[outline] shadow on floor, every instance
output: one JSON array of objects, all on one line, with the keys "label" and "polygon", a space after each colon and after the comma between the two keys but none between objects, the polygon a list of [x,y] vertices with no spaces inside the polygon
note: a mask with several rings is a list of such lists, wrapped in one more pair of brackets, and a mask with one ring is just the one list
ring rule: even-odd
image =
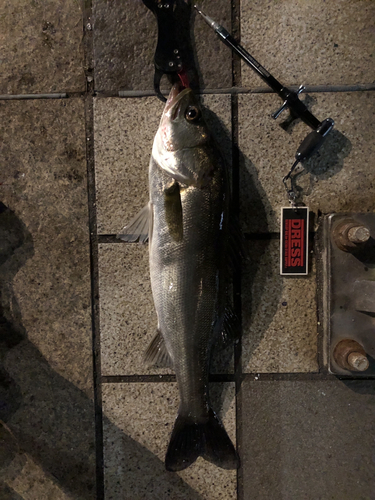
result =
[{"label": "shadow on floor", "polygon": [[[240,199],[234,199],[234,205],[240,206],[240,225],[249,218],[249,214],[256,214],[257,226],[252,239],[244,239],[243,244],[246,257],[242,261],[238,274],[241,276],[242,312],[236,311],[238,315],[242,315],[242,323],[243,327],[242,342],[244,342],[244,335],[251,335],[251,343],[246,339],[246,344],[252,347],[242,351],[242,367],[245,367],[264,335],[277,309],[278,303],[278,298],[281,293],[281,282],[273,287],[272,301],[267,301],[269,306],[264,312],[262,326],[254,331],[251,327],[251,321],[255,312],[264,302],[268,280],[272,280],[274,276],[274,270],[271,265],[264,265],[264,256],[268,253],[271,240],[261,236],[268,233],[269,224],[275,216],[267,197],[258,179],[256,168],[249,159],[242,154],[237,145],[233,144],[230,132],[215,113],[203,106],[203,114],[227,165],[232,165],[233,159],[237,164],[240,188],[237,195]],[[241,335],[237,328],[231,339],[220,337],[214,348],[211,373],[231,373],[233,369],[233,343],[238,342]],[[215,410],[224,415],[228,408],[229,400],[226,396],[231,389],[228,384],[223,384],[221,396],[217,390],[212,402]],[[262,287],[254,288],[255,282],[262,282]],[[233,173],[230,169],[230,176],[232,179]],[[233,193],[237,193],[236,186]]]},{"label": "shadow on floor", "polygon": [[[36,346],[27,339],[27,333],[23,327],[20,308],[12,291],[12,278],[33,254],[33,242],[30,234],[20,219],[4,205],[0,204],[0,337],[0,477],[0,493],[2,499],[15,500],[22,498],[11,488],[14,480],[20,485],[29,483],[30,479],[23,476],[23,468],[27,460],[31,460],[40,474],[39,492],[50,494],[49,487],[55,485],[72,498],[86,500],[96,498],[95,482],[96,468],[95,459],[96,455],[93,401],[82,391],[54,371]],[[115,425],[104,416],[104,426],[110,435],[120,434],[123,445],[133,455],[138,457],[138,471],[131,471],[132,479],[142,484],[145,472],[150,477],[154,476],[159,488],[169,493],[171,498],[177,498],[183,494],[194,500],[198,500],[202,497],[176,475],[166,472],[162,461],[141,445],[121,432]],[[122,477],[125,488],[120,497],[124,499],[132,498],[131,490],[125,486],[131,482]],[[152,500],[156,497],[149,491],[144,491],[143,498]]]}]

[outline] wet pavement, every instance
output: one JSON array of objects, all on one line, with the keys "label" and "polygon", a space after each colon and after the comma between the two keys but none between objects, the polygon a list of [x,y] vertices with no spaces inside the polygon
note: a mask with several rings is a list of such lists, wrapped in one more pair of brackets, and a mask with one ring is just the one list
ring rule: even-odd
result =
[{"label": "wet pavement", "polygon": [[279,276],[279,207],[288,205],[282,179],[292,164],[295,151],[309,129],[300,122],[281,127],[288,114],[275,121],[269,116],[282,103],[251,70],[236,59],[202,20],[192,13],[192,44],[205,116],[233,172],[233,185],[249,257],[234,282],[237,312],[242,320],[241,339],[234,345],[217,345],[212,368],[212,400],[241,456],[239,472],[220,469],[201,459],[181,473],[165,472],[164,456],[179,403],[172,369],[146,369],[141,358],[157,327],[149,280],[147,246],[120,242],[114,236],[147,201],[147,175],[152,143],[163,107],[152,91],[156,21],[140,1],[31,1],[27,6],[18,0],[0,5],[0,332],[0,500],[104,500],[180,499],[229,500],[375,500],[375,380],[341,380],[327,373],[322,354],[321,287],[317,286],[320,262],[318,226],[324,214],[350,211],[373,212],[375,208],[374,158],[375,120],[375,4],[369,0],[331,2],[286,0],[201,2],[202,9],[233,32],[259,61],[286,85],[307,85],[306,103],[318,118],[332,117],[337,125],[318,154],[307,162],[297,185],[313,214],[310,274],[306,277],[289,278]]}]

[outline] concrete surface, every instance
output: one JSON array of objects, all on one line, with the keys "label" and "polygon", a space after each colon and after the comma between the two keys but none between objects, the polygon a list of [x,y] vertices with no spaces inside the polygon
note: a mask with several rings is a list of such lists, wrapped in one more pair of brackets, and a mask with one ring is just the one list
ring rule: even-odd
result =
[{"label": "concrete surface", "polygon": [[[105,428],[105,457],[106,499],[120,499],[134,498],[141,499],[168,498],[222,500],[236,499],[236,471],[225,471],[200,458],[189,468],[175,474],[164,471],[164,458],[178,408],[178,392],[176,383],[160,383],[150,383],[106,384],[103,393],[103,404],[106,415],[122,432],[112,433]],[[213,406],[220,416],[228,434],[235,444],[235,399],[234,384],[211,384],[210,389],[212,393]]]},{"label": "concrete surface", "polygon": [[261,376],[257,381],[246,380],[241,389],[242,405],[242,415],[246,417],[247,427],[243,429],[242,454],[244,471],[243,488],[243,498],[257,500],[272,499],[331,499],[335,500],[372,499],[375,493],[375,470],[373,442],[375,409],[374,402],[375,391],[373,381],[341,381],[336,379],[300,381],[295,379],[274,381],[263,381]]},{"label": "concrete surface", "polygon": [[[372,159],[374,155],[374,146],[372,138],[374,134],[375,98],[373,92],[325,93],[308,94],[311,110],[319,119],[334,118],[336,125],[328,139],[315,156],[304,162],[303,169],[296,182],[297,189],[303,202],[316,214],[323,213],[349,211],[374,211],[375,203]],[[292,166],[297,148],[310,130],[308,126],[298,122],[288,133],[278,125],[284,121],[281,117],[276,121],[269,115],[282,101],[274,94],[251,94],[239,96],[239,142],[241,153],[241,221],[244,232],[279,232],[281,206],[288,206],[288,200],[282,180]]]},{"label": "concrete surface", "polygon": [[[99,248],[99,283],[101,296],[100,305],[101,351],[102,375],[129,375],[151,373],[172,373],[167,369],[148,369],[144,366],[143,357],[146,349],[156,333],[157,325],[157,318],[153,303],[149,276],[148,253],[148,245],[125,245],[117,244],[101,244]],[[136,313],[133,304],[137,304]]]},{"label": "concrete surface", "polygon": [[[244,264],[242,278],[242,315],[243,321],[242,344],[242,370],[246,373],[277,373],[314,372],[318,370],[317,357],[317,327],[315,262],[311,262],[311,268],[310,275],[297,277],[280,276],[280,240],[271,241],[251,241],[247,243],[247,251],[250,259]],[[311,252],[310,259],[314,257]]]},{"label": "concrete surface", "polygon": [[[130,245],[116,243],[99,245],[100,322],[101,342],[101,368],[103,376],[139,375],[156,374],[170,374],[174,372],[170,369],[146,367],[144,361],[144,353],[156,334],[157,326],[157,318],[153,302],[149,277],[148,246],[140,244]],[[222,343],[219,339],[213,351],[213,357],[211,367],[211,373],[233,373],[233,348],[231,344]],[[136,312],[134,307],[136,303]]]},{"label": "concrete surface", "polygon": [[12,440],[5,439],[5,453],[0,464],[0,484],[26,499],[63,498],[79,498],[90,499],[95,497],[95,450],[93,372],[90,303],[90,266],[83,100],[24,101],[0,102],[0,133],[3,142],[1,150],[0,227],[0,424],[5,424],[3,436],[13,436]]},{"label": "concrete surface", "polygon": [[[235,34],[241,33],[241,43],[284,84],[310,84],[315,90],[302,98],[318,119],[333,117],[337,125],[318,154],[306,163],[296,182],[299,195],[312,211],[310,269],[308,277],[279,277],[279,208],[288,204],[282,180],[292,164],[297,147],[310,129],[300,122],[290,123],[287,112],[275,122],[269,115],[282,104],[278,96],[264,91],[264,82],[236,60],[199,16],[194,15],[190,56],[195,65],[205,116],[232,172],[236,208],[245,237],[248,258],[233,279],[234,304],[242,325],[240,337],[215,348],[211,379],[212,401],[239,451],[242,465],[238,472],[221,470],[201,459],[181,474],[166,473],[163,459],[179,403],[172,370],[144,368],[142,356],[157,327],[148,274],[148,247],[115,241],[115,235],[148,200],[148,166],[153,139],[164,106],[152,93],[156,20],[140,1],[39,2],[24,3],[4,1],[0,9],[0,382],[0,500],[133,500],[170,498],[240,500],[356,500],[375,500],[374,460],[374,381],[341,381],[326,374],[320,351],[319,305],[322,291],[317,285],[320,255],[317,228],[323,214],[335,211],[374,211],[374,3],[369,0],[327,2],[222,0],[214,3],[203,1],[201,8]],[[50,92],[68,93],[66,99],[39,98]],[[7,100],[13,94],[35,94],[32,98]],[[84,80],[87,70],[94,80]]]},{"label": "concrete surface", "polygon": [[65,0],[63,4],[57,0],[23,2],[22,0],[4,0],[0,6],[0,51],[1,55],[0,66],[0,94],[22,94],[85,91],[85,84],[82,21],[83,4],[75,0]]},{"label": "concrete surface", "polygon": [[[241,44],[276,78],[285,85],[328,85],[374,83],[375,57],[374,51],[375,37],[373,22],[375,15],[375,4],[369,0],[330,2],[323,0],[315,0],[307,2],[292,0],[280,2],[276,0],[241,0]],[[261,80],[249,67],[242,63],[242,84],[246,87],[259,87],[263,85]]]},{"label": "concrete surface", "polygon": [[[93,0],[94,23],[95,87],[97,91],[108,91],[153,89],[154,66],[153,61],[157,37],[157,22],[150,10],[140,1],[125,3],[119,0],[109,3],[104,0]],[[231,62],[230,50],[223,45],[218,44],[214,33],[195,12],[190,13],[193,27],[191,40],[200,88],[227,88],[232,85]],[[199,4],[203,10],[207,6],[213,16],[223,24],[230,25],[231,13],[231,5],[229,0],[219,0],[213,3],[203,1]],[[168,88],[165,76],[162,82],[162,88]]]}]

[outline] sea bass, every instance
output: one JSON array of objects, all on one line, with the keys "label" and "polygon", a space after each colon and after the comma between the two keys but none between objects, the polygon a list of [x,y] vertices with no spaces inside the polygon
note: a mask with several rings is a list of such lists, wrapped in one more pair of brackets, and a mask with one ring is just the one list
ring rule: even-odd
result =
[{"label": "sea bass", "polygon": [[228,469],[238,468],[238,458],[234,447],[223,426],[209,405],[208,384],[210,355],[214,341],[225,327],[229,247],[229,210],[230,196],[227,170],[203,118],[200,106],[191,89],[182,88],[177,83],[172,89],[167,102],[154,140],[149,169],[150,203],[133,218],[118,237],[126,241],[149,241],[150,273],[153,297],[158,320],[157,333],[146,352],[146,363],[172,367],[176,374],[180,398],[179,410],[165,458],[166,469],[172,471],[182,470],[191,465],[200,455],[219,466]]}]

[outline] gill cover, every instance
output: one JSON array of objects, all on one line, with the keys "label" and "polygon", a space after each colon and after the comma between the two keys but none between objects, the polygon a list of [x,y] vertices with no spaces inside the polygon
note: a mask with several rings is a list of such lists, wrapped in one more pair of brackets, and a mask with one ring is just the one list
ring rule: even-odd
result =
[{"label": "gill cover", "polygon": [[158,130],[155,137],[152,151],[153,157],[158,164],[162,168],[177,181],[188,186],[192,185],[201,187],[207,183],[207,173],[212,167],[212,159],[210,155],[210,137],[208,129],[202,115],[202,111],[199,103],[190,88],[181,89],[180,85],[176,84],[172,89],[165,107]]}]

